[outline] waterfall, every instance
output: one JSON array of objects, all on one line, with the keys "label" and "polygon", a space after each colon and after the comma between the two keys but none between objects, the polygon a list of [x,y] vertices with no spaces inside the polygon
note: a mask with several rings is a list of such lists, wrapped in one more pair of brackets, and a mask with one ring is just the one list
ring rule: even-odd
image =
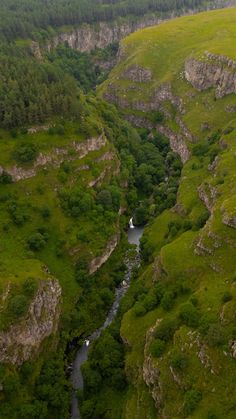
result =
[{"label": "waterfall", "polygon": [[129,223],[129,227],[132,229],[136,228],[135,227],[133,224],[133,218],[134,217],[130,218]]}]

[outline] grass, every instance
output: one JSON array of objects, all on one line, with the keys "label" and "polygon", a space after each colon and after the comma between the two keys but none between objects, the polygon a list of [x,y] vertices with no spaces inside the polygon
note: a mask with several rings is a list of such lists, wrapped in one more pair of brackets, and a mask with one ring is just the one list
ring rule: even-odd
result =
[{"label": "grass", "polygon": [[[43,265],[48,265],[51,274],[58,279],[63,289],[63,311],[70,310],[79,297],[80,289],[74,278],[74,260],[84,254],[89,254],[91,259],[101,254],[106,246],[107,242],[116,229],[115,222],[108,225],[101,214],[100,219],[100,225],[91,213],[77,220],[70,217],[62,210],[58,193],[63,187],[68,190],[72,187],[88,188],[88,183],[95,179],[105,170],[104,184],[110,181],[112,173],[117,167],[117,159],[101,161],[97,160],[107,151],[113,151],[113,147],[107,143],[100,151],[91,152],[82,159],[72,161],[67,163],[69,173],[65,173],[62,169],[48,165],[46,169],[40,167],[35,176],[29,179],[7,185],[0,185],[1,192],[0,215],[1,244],[0,255],[1,292],[4,293],[9,283],[21,284],[29,276],[43,280],[47,276],[42,269]],[[46,154],[51,152],[57,147],[65,147],[69,149],[72,141],[85,141],[83,135],[75,134],[79,128],[75,123],[67,123],[64,135],[51,135],[46,131],[42,131],[35,134],[20,134],[15,138],[11,138],[9,133],[2,131],[0,140],[1,160],[0,164],[4,167],[12,167],[15,163],[13,153],[14,148],[19,142],[30,141],[37,145],[39,151]],[[48,231],[49,239],[45,248],[37,252],[30,251],[27,244],[27,239],[40,227],[44,227]],[[12,219],[8,209],[11,200],[16,200],[21,212],[27,213],[27,219],[22,226],[17,226]],[[44,219],[41,212],[45,206],[50,209],[51,217]],[[72,248],[78,248],[79,254],[72,258],[69,254]],[[86,242],[83,241],[82,237],[86,237]],[[88,170],[82,168],[88,165]],[[56,254],[60,249],[60,256]],[[25,166],[31,167],[32,163]]]},{"label": "grass", "polygon": [[[178,319],[182,305],[187,302],[195,305],[199,319],[199,325],[189,327],[181,322],[161,359],[151,359],[160,372],[158,382],[162,391],[162,406],[157,414],[175,419],[186,417],[199,419],[212,417],[232,419],[235,414],[236,400],[234,394],[235,363],[232,357],[230,347],[234,334],[236,292],[235,287],[236,263],[235,259],[236,229],[225,225],[222,221],[224,211],[229,217],[236,217],[235,182],[236,125],[234,112],[227,112],[227,107],[235,106],[235,94],[230,94],[216,101],[213,88],[203,92],[196,91],[183,77],[184,63],[190,57],[195,57],[199,60],[206,60],[205,51],[226,56],[235,60],[236,16],[236,8],[227,9],[202,13],[177,19],[134,33],[122,41],[123,57],[112,71],[109,78],[98,90],[101,95],[108,91],[111,82],[119,97],[128,100],[128,107],[123,109],[123,113],[141,115],[132,107],[137,100],[146,103],[153,102],[153,92],[164,83],[171,83],[172,93],[180,97],[186,111],[182,114],[176,109],[174,113],[172,104],[164,102],[164,106],[170,113],[170,117],[166,116],[164,123],[177,133],[179,128],[174,116],[179,116],[194,136],[196,140],[209,145],[208,150],[200,155],[193,155],[183,168],[177,199],[178,209],[165,211],[147,227],[144,235],[146,245],[153,249],[153,261],[143,267],[138,280],[150,291],[158,280],[165,290],[173,289],[178,283],[186,283],[189,288],[188,292],[176,295],[173,306],[168,310],[158,306],[141,317],[136,317],[133,307],[124,315],[121,327],[121,336],[128,344],[125,369],[130,385],[128,390],[125,417],[152,417],[152,405],[149,400],[148,416],[144,416],[143,409],[149,396],[149,391],[143,382],[142,367],[144,360],[144,348],[148,329],[155,325],[157,319]],[[146,83],[140,83],[124,79],[124,72],[134,64],[152,70],[152,80]],[[217,193],[209,218],[202,226],[199,222],[206,213],[205,205],[199,198],[198,188],[202,185],[209,196],[211,192],[209,186],[216,188]],[[207,330],[202,333],[205,318],[222,328],[224,336],[220,344],[211,345],[207,339]],[[172,374],[170,368],[172,357],[179,352],[184,353],[188,360],[186,370],[180,371],[174,370],[177,380]],[[180,231],[173,237],[168,236],[169,222],[189,220],[193,228],[186,232]],[[191,390],[200,391],[201,397],[190,413],[185,415],[183,410]],[[217,146],[218,161],[215,170],[209,171],[209,164],[213,162],[209,156]],[[208,140],[219,130],[221,134],[215,145]],[[196,245],[199,241],[208,251],[196,252]],[[165,274],[156,270],[159,262]],[[201,348],[205,355],[201,361],[199,354]],[[195,145],[188,142],[189,150],[193,149]],[[148,112],[142,112],[143,118],[148,117]],[[207,129],[203,128],[207,122]]]}]

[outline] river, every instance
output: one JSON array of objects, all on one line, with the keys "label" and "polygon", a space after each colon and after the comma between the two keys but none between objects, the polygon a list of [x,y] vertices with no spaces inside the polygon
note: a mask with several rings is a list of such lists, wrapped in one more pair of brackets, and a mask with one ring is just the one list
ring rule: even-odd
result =
[{"label": "river", "polygon": [[139,263],[139,246],[140,240],[142,236],[144,228],[142,227],[134,227],[131,222],[132,227],[133,228],[129,227],[128,232],[128,240],[130,244],[135,244],[137,249],[137,259],[132,262],[127,258],[125,261],[127,269],[125,274],[124,279],[120,285],[115,292],[115,299],[113,304],[109,312],[103,325],[87,338],[77,352],[72,366],[71,379],[73,390],[72,400],[71,405],[71,419],[80,419],[80,415],[78,403],[78,400],[76,396],[76,391],[83,388],[83,378],[81,370],[81,366],[87,361],[88,357],[89,350],[90,344],[100,336],[103,330],[107,328],[111,324],[115,317],[118,311],[121,299],[127,291],[129,287],[132,275],[133,268]]}]

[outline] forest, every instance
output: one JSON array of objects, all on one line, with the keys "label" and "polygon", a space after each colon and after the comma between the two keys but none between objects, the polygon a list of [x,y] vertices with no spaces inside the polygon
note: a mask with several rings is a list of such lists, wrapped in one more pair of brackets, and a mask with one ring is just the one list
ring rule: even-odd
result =
[{"label": "forest", "polygon": [[[0,337],[12,326],[24,321],[41,282],[52,276],[57,279],[62,289],[58,327],[55,336],[47,336],[38,353],[18,365],[0,363],[0,419],[69,419],[72,390],[68,371],[77,349],[92,332],[102,325],[114,300],[115,291],[124,278],[126,266],[124,262],[128,250],[134,250],[127,242],[127,225],[132,214],[135,226],[146,226],[140,245],[141,269],[134,269],[130,288],[122,302],[116,319],[91,347],[88,362],[83,365],[84,391],[77,394],[82,419],[117,418],[117,405],[121,416],[130,402],[129,417],[136,417],[136,406],[141,405],[140,419],[146,408],[156,417],[156,408],[141,374],[146,332],[160,318],[164,319],[152,337],[148,354],[155,360],[167,356],[165,378],[173,371],[182,378],[185,374],[188,380],[179,392],[175,390],[173,400],[181,393],[180,415],[187,418],[197,407],[206,391],[195,386],[190,357],[174,347],[176,332],[198,329],[199,337],[211,348],[226,347],[228,335],[232,341],[236,334],[229,321],[225,332],[217,320],[209,315],[202,303],[206,298],[197,296],[199,276],[203,275],[206,266],[181,272],[188,260],[196,262],[197,257],[192,253],[199,233],[212,218],[209,211],[199,199],[196,192],[217,158],[221,156],[225,142],[220,143],[223,134],[230,135],[234,128],[221,129],[219,114],[209,130],[205,120],[201,121],[201,142],[190,144],[192,157],[184,166],[180,156],[171,149],[169,140],[158,129],[134,128],[125,119],[125,111],[105,101],[98,87],[110,82],[109,73],[100,63],[115,62],[119,46],[116,42],[105,49],[83,53],[62,45],[43,53],[40,58],[33,55],[30,46],[32,41],[44,42],[62,30],[68,30],[81,24],[130,19],[154,13],[162,18],[212,6],[219,2],[200,0],[0,0],[0,227],[1,235],[0,258],[1,275],[0,288]],[[159,124],[181,131],[173,102],[165,108],[144,112],[148,121],[155,127]],[[120,234],[120,243],[105,264],[94,272],[90,273],[90,263],[101,255],[114,234]],[[74,148],[101,137],[105,140],[105,145],[80,158]],[[229,291],[228,277],[216,296],[217,306],[233,302],[235,291]],[[230,174],[224,167],[213,180],[215,186],[223,188]],[[34,176],[17,180],[14,175],[17,170]],[[203,282],[201,289],[204,293],[212,289],[212,284]],[[40,157],[49,161],[45,166],[37,166]],[[183,100],[199,100],[192,94],[186,95]],[[50,160],[59,154],[58,160],[50,165]],[[205,419],[220,418],[207,413]],[[222,315],[231,317],[231,308]],[[174,383],[164,382],[168,390]],[[131,90],[133,95],[137,94],[139,87]],[[158,256],[163,247],[164,259]],[[115,80],[122,84],[122,75]],[[60,152],[65,160],[59,162]],[[178,78],[177,85],[185,82]],[[212,100],[214,107],[220,102]],[[132,84],[128,80],[125,89]],[[148,90],[144,82],[142,88]]]},{"label": "forest", "polygon": [[[103,21],[111,21],[119,17],[136,16],[142,16],[145,14],[154,12],[161,15],[172,12],[179,13],[189,9],[197,9],[207,3],[203,0],[140,0],[136,1],[128,0],[123,1],[119,0],[72,0],[69,2],[66,0],[54,0],[50,1],[44,0],[21,0],[19,3],[14,0],[1,0],[0,21],[0,37],[10,40],[18,38],[23,38],[32,37],[36,39],[49,36],[56,28],[65,25],[78,25],[84,23],[89,23]],[[214,0],[208,0],[209,5],[214,4]]]}]

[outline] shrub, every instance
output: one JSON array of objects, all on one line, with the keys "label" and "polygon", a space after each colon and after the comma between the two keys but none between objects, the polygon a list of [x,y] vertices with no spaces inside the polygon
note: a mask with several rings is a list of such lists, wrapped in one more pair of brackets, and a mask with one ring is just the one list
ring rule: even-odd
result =
[{"label": "shrub", "polygon": [[170,291],[166,291],[168,292],[165,292],[163,296],[161,301],[161,305],[165,310],[169,310],[173,307],[174,303],[174,293]]},{"label": "shrub", "polygon": [[171,361],[171,366],[172,366],[176,369],[181,370],[183,370],[187,367],[188,363],[188,358],[183,353],[179,352],[174,355]]},{"label": "shrub", "polygon": [[51,215],[51,209],[47,206],[45,206],[41,208],[41,214],[44,219],[48,219]]},{"label": "shrub", "polygon": [[166,342],[170,341],[172,339],[175,332],[178,328],[179,327],[179,323],[177,319],[169,319],[162,321],[158,327],[155,332],[155,337],[162,340]]},{"label": "shrub", "polygon": [[194,231],[195,230],[198,230],[202,228],[203,226],[204,228],[204,226],[207,221],[209,217],[209,213],[207,210],[203,212],[198,218],[195,222],[193,226]]},{"label": "shrub", "polygon": [[150,115],[148,115],[150,120],[154,123],[162,123],[164,119],[164,114],[162,112],[158,111],[153,111],[148,114]]},{"label": "shrub", "polygon": [[232,300],[233,296],[232,295],[229,291],[227,291],[223,294],[222,298],[222,302],[225,303],[231,300]]},{"label": "shrub", "polygon": [[205,156],[207,153],[209,149],[209,145],[206,143],[198,143],[200,144],[196,144],[193,148],[192,152],[194,156],[200,157],[201,156]]},{"label": "shrub", "polygon": [[200,391],[196,389],[194,389],[187,391],[185,395],[184,412],[187,416],[188,415],[195,410],[200,401],[201,401],[202,397],[201,391]]},{"label": "shrub", "polygon": [[27,308],[27,297],[24,295],[15,295],[11,300],[9,304],[9,309],[12,314],[16,317],[22,316],[26,312]]},{"label": "shrub", "polygon": [[17,226],[21,226],[27,221],[30,219],[28,211],[27,206],[23,204],[18,204],[18,202],[17,201],[13,201],[9,203],[8,207],[8,211],[13,221]]},{"label": "shrub", "polygon": [[138,302],[136,302],[133,308],[133,309],[135,316],[140,317],[145,315],[146,313],[146,309],[142,303]]},{"label": "shrub", "polygon": [[215,316],[208,312],[207,312],[200,318],[199,325],[199,330],[202,335],[205,336],[207,333],[211,324],[215,323],[217,320]]},{"label": "shrub", "polygon": [[158,358],[163,354],[165,350],[166,344],[163,340],[159,339],[155,339],[152,343],[150,347],[150,351],[152,356],[156,358]]},{"label": "shrub", "polygon": [[47,241],[45,236],[39,232],[38,232],[34,234],[28,239],[28,242],[27,242],[30,249],[34,251],[38,251],[44,248],[46,244],[46,240]]},{"label": "shrub", "polygon": [[35,145],[31,143],[20,143],[22,144],[18,144],[14,152],[14,158],[20,163],[29,163],[35,160],[37,156],[37,149]]},{"label": "shrub", "polygon": [[2,171],[2,173],[0,175],[0,184],[8,184],[12,183],[12,176],[8,173],[4,171]]},{"label": "shrub", "polygon": [[192,327],[197,327],[198,325],[199,314],[197,309],[193,306],[194,305],[190,302],[181,306],[179,316],[180,318],[187,326]]},{"label": "shrub", "polygon": [[75,278],[78,283],[82,286],[86,284],[86,281],[88,277],[88,263],[87,261],[83,259],[76,261],[75,274]]},{"label": "shrub", "polygon": [[150,292],[144,299],[143,302],[143,304],[146,310],[149,311],[153,310],[158,304],[158,302],[157,298],[155,294]]}]

